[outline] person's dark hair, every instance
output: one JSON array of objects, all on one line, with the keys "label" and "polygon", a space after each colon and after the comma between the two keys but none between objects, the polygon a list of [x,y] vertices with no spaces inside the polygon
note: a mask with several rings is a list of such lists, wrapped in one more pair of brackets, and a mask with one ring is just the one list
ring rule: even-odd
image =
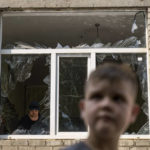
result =
[{"label": "person's dark hair", "polygon": [[33,109],[38,110],[39,110],[39,105],[37,101],[32,101],[29,106],[29,110],[35,110]]},{"label": "person's dark hair", "polygon": [[126,64],[110,63],[106,63],[99,65],[90,75],[87,81],[86,80],[85,89],[85,93],[87,88],[88,88],[88,84],[92,82],[100,82],[98,81],[106,79],[112,82],[125,81],[129,81],[133,86],[133,90],[135,91],[135,95],[137,96],[138,88],[138,84],[136,75],[133,71],[130,66]]}]

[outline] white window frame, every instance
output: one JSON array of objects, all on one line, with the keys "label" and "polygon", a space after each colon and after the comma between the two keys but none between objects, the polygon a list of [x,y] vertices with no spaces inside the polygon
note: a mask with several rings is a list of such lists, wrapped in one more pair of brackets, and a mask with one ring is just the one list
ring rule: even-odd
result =
[{"label": "white window frame", "polygon": [[[57,105],[59,101],[58,100],[57,91],[58,93],[58,70],[58,60],[60,56],[65,56],[63,57],[70,56],[77,57],[80,55],[81,57],[84,56],[88,58],[88,67],[87,65],[88,75],[89,75],[91,71],[95,69],[96,67],[96,54],[99,53],[131,53],[129,54],[136,53],[145,53],[147,57],[147,71],[148,91],[148,108],[150,108],[150,101],[149,96],[150,98],[149,87],[149,73],[148,75],[149,61],[148,40],[147,27],[146,30],[146,48],[97,48],[91,49],[93,48],[83,49],[64,49],[66,48],[60,49],[9,49],[1,49],[2,37],[2,14],[0,17],[0,59],[2,55],[18,55],[16,54],[23,55],[31,55],[46,54],[51,55],[51,76],[50,87],[51,85],[50,92],[51,93],[50,100],[50,134],[48,135],[0,135],[0,139],[83,139],[87,138],[88,134],[88,132],[58,132],[58,125],[57,127],[58,119],[58,107]],[[128,139],[132,138],[137,139],[150,139],[150,132],[149,135],[123,135],[122,134],[121,139]],[[148,109],[149,111],[149,133],[150,131],[150,109]],[[21,15],[28,15],[31,13],[29,13],[21,12]],[[10,15],[14,15],[12,13],[8,14],[9,13],[3,13],[4,16]],[[0,62],[0,76],[1,74],[1,60]],[[41,13],[36,13],[36,15],[41,15]],[[47,15],[51,14],[49,12]]]},{"label": "white window frame", "polygon": [[77,54],[71,53],[73,54],[69,53],[71,54],[67,53],[66,54],[62,53],[64,54],[58,54],[57,57],[57,78],[56,76],[57,80],[57,102],[56,109],[57,111],[56,116],[57,114],[56,119],[57,120],[56,127],[56,135],[59,137],[64,137],[64,135],[68,137],[72,137],[70,136],[77,137],[80,133],[80,136],[85,137],[87,136],[87,132],[59,132],[59,59],[61,58],[74,57],[76,58],[83,57],[87,58],[87,75],[89,75],[91,66],[91,59],[89,54],[75,53]]}]

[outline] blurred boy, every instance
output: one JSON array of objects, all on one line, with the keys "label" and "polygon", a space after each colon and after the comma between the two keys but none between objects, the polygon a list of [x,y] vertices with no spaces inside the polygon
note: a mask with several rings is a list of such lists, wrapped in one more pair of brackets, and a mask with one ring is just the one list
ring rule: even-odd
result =
[{"label": "blurred boy", "polygon": [[85,87],[85,91],[84,100],[80,102],[80,106],[81,116],[86,124],[89,128],[89,134],[88,138],[86,142],[81,142],[72,146],[67,148],[66,150],[118,150],[118,143],[120,135],[125,131],[130,124],[134,122],[139,111],[139,107],[135,103],[138,88],[136,76],[135,75],[130,68],[126,65],[106,63],[97,67],[95,71],[92,72],[87,82]]}]

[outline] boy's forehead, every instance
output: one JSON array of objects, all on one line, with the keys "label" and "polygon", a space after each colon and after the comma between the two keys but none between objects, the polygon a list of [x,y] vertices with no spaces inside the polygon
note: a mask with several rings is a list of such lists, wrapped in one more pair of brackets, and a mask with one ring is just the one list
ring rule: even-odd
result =
[{"label": "boy's forehead", "polygon": [[87,86],[86,84],[85,96],[92,94],[93,92],[96,93],[94,92],[99,92],[101,89],[101,91],[110,90],[112,92],[116,92],[116,93],[122,90],[129,90],[133,92],[131,93],[134,93],[133,90],[131,83],[127,81],[121,80],[113,81],[105,79],[101,80],[96,80],[88,81]]},{"label": "boy's forehead", "polygon": [[105,88],[106,84],[107,86],[111,84],[111,82],[107,80],[90,80],[92,81],[88,81],[86,89],[87,89],[87,91],[95,90],[101,88]]},{"label": "boy's forehead", "polygon": [[88,80],[86,86],[86,88],[97,86],[103,85],[104,86],[106,84],[110,84],[114,86],[119,86],[125,83],[126,83],[126,84],[131,86],[131,82],[127,80],[123,79],[117,79],[119,78],[112,79],[102,78],[104,79],[99,79],[95,78],[97,79]]},{"label": "boy's forehead", "polygon": [[86,86],[87,89],[99,87],[99,86],[102,87],[100,86],[105,87],[107,85],[120,86],[122,84],[123,84],[124,81],[122,80],[115,80],[101,79],[96,79],[94,80],[89,80],[87,83],[87,88]]}]

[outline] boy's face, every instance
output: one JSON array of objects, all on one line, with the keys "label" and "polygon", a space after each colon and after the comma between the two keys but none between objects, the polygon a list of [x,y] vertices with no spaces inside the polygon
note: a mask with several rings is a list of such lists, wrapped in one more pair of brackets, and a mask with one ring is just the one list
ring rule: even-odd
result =
[{"label": "boy's face", "polygon": [[135,94],[133,88],[132,90],[133,87],[130,82],[126,81],[115,82],[113,83],[107,80],[100,80],[102,81],[94,82],[90,82],[86,91],[85,100],[80,103],[81,114],[87,126],[88,125],[89,125],[90,133],[99,138],[107,138],[118,137],[126,130],[129,125],[130,124],[134,122],[138,113],[138,106],[134,104]]}]

